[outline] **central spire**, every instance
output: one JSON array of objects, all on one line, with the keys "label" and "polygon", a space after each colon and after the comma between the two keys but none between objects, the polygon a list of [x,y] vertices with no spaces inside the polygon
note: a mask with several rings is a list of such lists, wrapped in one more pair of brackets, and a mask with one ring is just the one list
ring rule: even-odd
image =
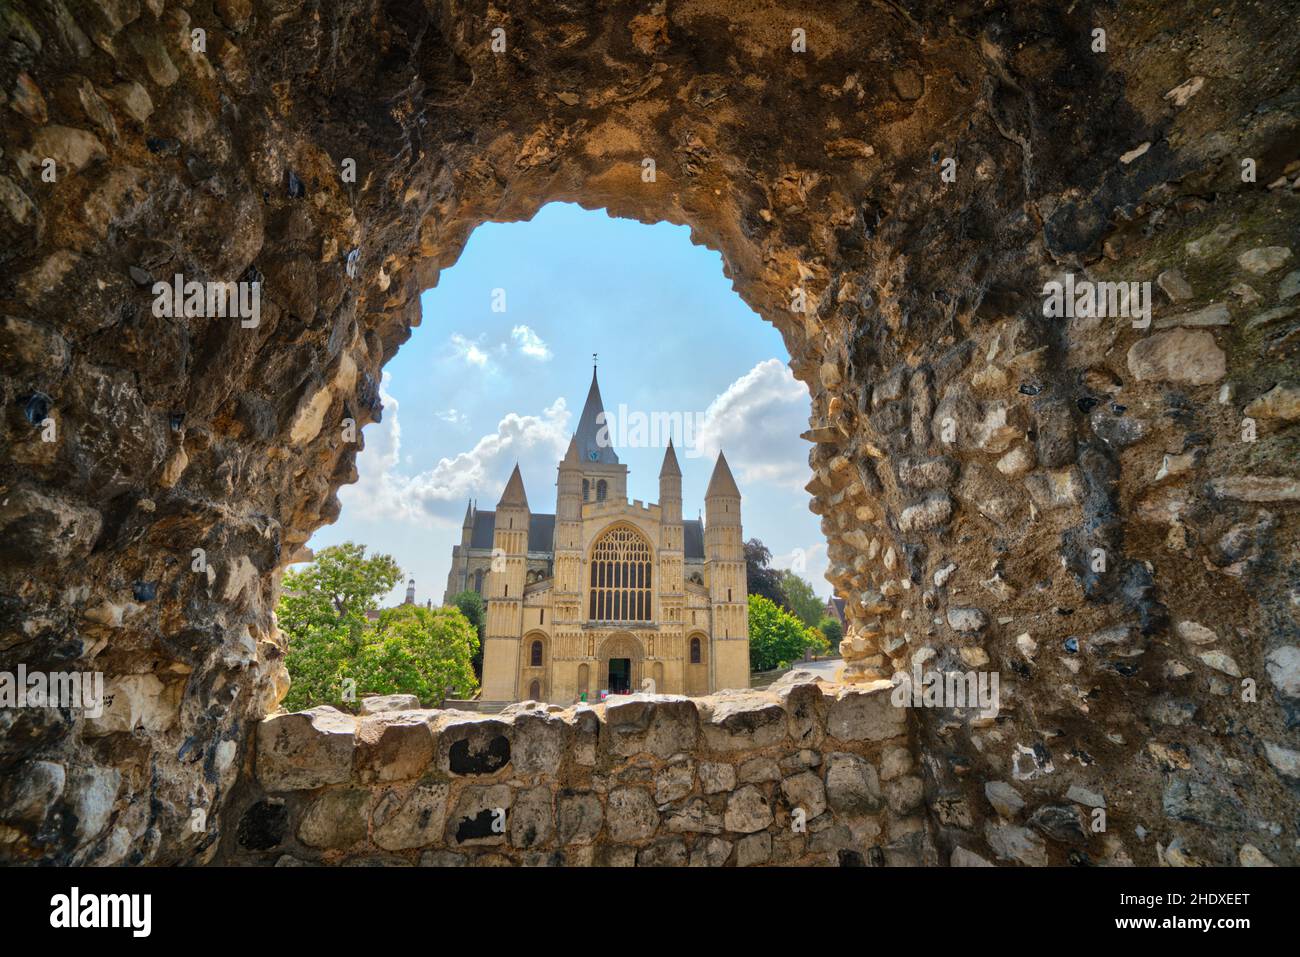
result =
[{"label": "central spire", "polygon": [[619,460],[612,446],[612,439],[608,427],[614,423],[606,423],[602,400],[597,379],[595,366],[590,387],[574,438],[581,461],[585,464],[596,464],[619,465]]}]

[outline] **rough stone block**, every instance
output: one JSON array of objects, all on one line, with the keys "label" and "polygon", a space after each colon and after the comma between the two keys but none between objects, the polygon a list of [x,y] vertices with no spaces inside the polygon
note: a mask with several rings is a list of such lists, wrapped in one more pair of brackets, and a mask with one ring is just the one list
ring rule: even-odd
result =
[{"label": "rough stone block", "polygon": [[907,709],[894,706],[891,701],[892,685],[888,682],[876,682],[870,685],[842,688],[831,705],[827,721],[828,733],[842,741],[881,741],[900,736],[906,732]]},{"label": "rough stone block", "polygon": [[434,728],[436,739],[436,766],[442,771],[451,775],[468,777],[493,775],[502,770],[511,760],[512,750],[509,726],[501,720],[472,717],[452,713],[437,721]]},{"label": "rough stone block", "polygon": [[756,786],[748,785],[733,793],[728,799],[724,819],[725,830],[744,834],[756,832],[765,829],[772,823],[773,817],[771,808],[763,794]]},{"label": "rough stone block", "polygon": [[542,711],[532,711],[518,714],[513,720],[514,726],[512,758],[516,774],[553,776],[558,773],[562,762],[565,737],[565,725],[562,719]]},{"label": "rough stone block", "polygon": [[351,777],[355,748],[356,719],[327,705],[307,711],[270,717],[263,720],[257,728],[255,766],[258,782],[269,792],[312,789],[326,785],[346,783]]},{"label": "rough stone block", "polygon": [[448,817],[446,841],[449,846],[484,845],[504,843],[509,810],[512,802],[512,792],[505,784],[467,786],[459,795],[454,812]]},{"label": "rough stone block", "polygon": [[694,700],[680,696],[639,695],[619,696],[618,700],[606,704],[603,746],[613,755],[626,757],[645,752],[664,758],[694,748],[698,737],[698,715]]},{"label": "rough stone block", "polygon": [[312,847],[345,849],[366,838],[368,830],[368,810],[372,795],[370,790],[363,788],[345,788],[329,790],[309,806],[298,828],[298,836],[302,843]]},{"label": "rough stone block", "polygon": [[792,810],[799,808],[805,812],[805,820],[817,817],[826,809],[827,804],[825,787],[818,776],[806,771],[782,780],[780,787],[787,803]]},{"label": "rough stone block", "polygon": [[599,797],[591,792],[562,791],[558,798],[558,839],[563,844],[588,844],[595,840],[603,825],[604,813]]},{"label": "rough stone block", "polygon": [[552,794],[548,785],[518,791],[509,815],[509,828],[510,844],[515,847],[525,849],[542,846],[550,842],[555,830],[555,819]]},{"label": "rough stone block", "polygon": [[430,722],[433,712],[411,711],[389,711],[361,718],[356,727],[354,765],[358,780],[364,783],[409,780],[420,776],[428,767],[434,755],[434,738]]},{"label": "rough stone block", "polygon": [[880,808],[882,799],[878,773],[872,764],[859,756],[841,752],[828,755],[825,774],[825,790],[830,807],[838,812],[850,814],[874,812]]},{"label": "rough stone block", "polygon": [[623,787],[612,790],[608,796],[606,816],[610,837],[616,841],[628,841],[644,839],[653,835],[658,827],[659,815],[649,793],[641,788]]},{"label": "rough stone block", "polygon": [[375,843],[382,848],[393,851],[424,846],[440,842],[443,837],[449,789],[447,784],[422,784],[406,789],[388,789],[380,799],[373,813]]},{"label": "rough stone block", "polygon": [[785,710],[778,702],[760,694],[750,693],[731,696],[718,695],[705,699],[706,716],[703,727],[706,744],[710,749],[721,752],[762,748],[783,742],[787,734],[787,718]]}]

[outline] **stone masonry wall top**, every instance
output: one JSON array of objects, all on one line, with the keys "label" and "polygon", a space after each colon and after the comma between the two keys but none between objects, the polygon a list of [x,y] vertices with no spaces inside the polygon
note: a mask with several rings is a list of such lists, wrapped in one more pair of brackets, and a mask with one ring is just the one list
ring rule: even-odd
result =
[{"label": "stone masonry wall top", "polygon": [[299,864],[692,866],[917,864],[938,863],[922,809],[922,781],[913,771],[906,711],[891,704],[889,683],[841,688],[797,671],[766,691],[726,692],[703,698],[637,694],[599,705],[564,709],[526,701],[494,716],[448,711],[406,709],[403,698],[369,699],[359,717],[326,707],[265,718],[256,729],[253,775],[234,805],[219,858],[228,863]]}]

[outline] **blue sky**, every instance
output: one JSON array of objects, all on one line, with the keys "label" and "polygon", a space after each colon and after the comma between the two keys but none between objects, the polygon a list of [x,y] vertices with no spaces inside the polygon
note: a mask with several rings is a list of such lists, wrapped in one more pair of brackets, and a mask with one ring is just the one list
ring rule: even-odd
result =
[{"label": "blue sky", "polygon": [[[807,504],[807,444],[797,437],[807,427],[808,393],[789,373],[782,337],[734,294],[718,253],[690,242],[689,228],[662,223],[650,226],[565,204],[551,204],[526,223],[486,224],[474,231],[460,259],[422,297],[422,324],[383,371],[384,420],[366,427],[357,484],[342,489],[340,521],[319,530],[309,544],[314,550],[350,539],[391,555],[417,584],[417,598],[440,602],[469,496],[492,509],[518,460],[532,510],[554,513],[556,469],[576,425],[590,383],[593,351],[599,354],[599,379],[607,412],[683,413],[701,424],[694,448],[680,449],[685,517],[697,516],[718,448],[724,449],[743,496],[745,536],[762,538],[782,566],[801,568],[819,595],[827,594],[825,542]],[[628,498],[656,502],[663,446],[629,448],[615,443],[616,452],[629,469]],[[404,585],[389,597],[400,601]]]}]

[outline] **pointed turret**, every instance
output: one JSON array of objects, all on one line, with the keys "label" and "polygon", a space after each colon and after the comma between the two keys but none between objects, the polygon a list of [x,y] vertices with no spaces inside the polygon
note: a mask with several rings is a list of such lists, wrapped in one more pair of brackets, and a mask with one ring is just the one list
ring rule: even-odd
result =
[{"label": "pointed turret", "polygon": [[528,509],[528,503],[518,463],[517,462],[498,503],[497,507],[498,511],[504,507],[514,507]]},{"label": "pointed turret", "polygon": [[582,465],[579,455],[575,436],[571,438],[564,457],[561,462],[561,467],[573,467]]},{"label": "pointed turret", "polygon": [[608,432],[606,418],[595,370],[593,368],[593,376],[590,388],[580,417],[575,439],[578,454],[584,463],[597,463],[611,465],[619,465],[619,460],[613,449],[612,440]]},{"label": "pointed turret", "polygon": [[705,495],[706,501],[711,498],[721,497],[740,498],[739,491],[724,454],[720,451]]},{"label": "pointed turret", "polygon": [[467,507],[462,527],[466,529],[472,528],[474,519],[474,513],[472,500],[467,500]]},{"label": "pointed turret", "polygon": [[408,582],[404,604],[410,605],[415,603],[415,582],[413,577]]},{"label": "pointed turret", "polygon": [[661,468],[660,477],[673,476],[680,478],[682,474],[679,465],[674,449],[671,438],[670,437]]}]

